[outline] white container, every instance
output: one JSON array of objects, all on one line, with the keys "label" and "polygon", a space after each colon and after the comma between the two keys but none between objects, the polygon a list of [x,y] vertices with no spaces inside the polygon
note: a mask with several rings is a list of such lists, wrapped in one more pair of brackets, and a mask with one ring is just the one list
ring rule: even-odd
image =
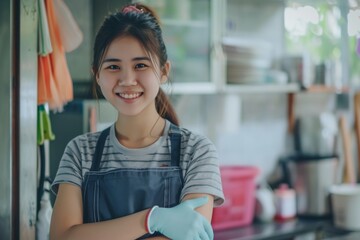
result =
[{"label": "white container", "polygon": [[274,195],[271,189],[269,188],[260,188],[256,190],[256,198],[255,211],[255,215],[257,219],[263,222],[268,222],[272,221],[274,217],[276,212],[274,199]]},{"label": "white container", "polygon": [[334,219],[335,226],[341,228],[349,230],[360,230],[360,185],[341,184],[343,185],[336,185],[331,187],[330,190],[332,203],[332,207]]},{"label": "white container", "polygon": [[290,189],[287,184],[281,184],[279,188],[275,190],[275,208],[276,212],[275,215],[275,219],[281,221],[294,218],[296,215],[296,197],[294,189]]}]

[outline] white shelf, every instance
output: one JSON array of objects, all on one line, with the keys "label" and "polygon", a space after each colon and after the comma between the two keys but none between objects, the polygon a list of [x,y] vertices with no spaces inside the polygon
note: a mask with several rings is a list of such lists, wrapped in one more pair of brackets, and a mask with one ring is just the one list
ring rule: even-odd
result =
[{"label": "white shelf", "polygon": [[162,89],[168,94],[180,94],[184,95],[191,94],[206,94],[229,93],[233,94],[240,93],[299,93],[332,93],[330,94],[339,93],[346,93],[350,90],[346,87],[339,89],[332,87],[320,85],[314,85],[309,87],[305,89],[301,88],[299,84],[294,83],[284,84],[227,84],[222,87],[216,86],[215,84],[207,82],[208,83],[172,83],[169,85],[162,85]]},{"label": "white shelf", "polygon": [[225,85],[222,91],[224,93],[284,93],[299,92],[301,89],[299,85],[295,83],[290,83],[292,84],[229,84]]},{"label": "white shelf", "polygon": [[168,94],[213,94],[218,92],[218,90],[214,83],[206,82],[204,83],[174,83],[162,85],[162,89]]}]

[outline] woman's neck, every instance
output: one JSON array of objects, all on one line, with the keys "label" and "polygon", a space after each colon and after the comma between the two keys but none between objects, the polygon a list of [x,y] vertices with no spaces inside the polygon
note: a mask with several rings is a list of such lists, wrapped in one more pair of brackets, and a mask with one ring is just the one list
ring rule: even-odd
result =
[{"label": "woman's neck", "polygon": [[159,137],[163,135],[165,124],[165,120],[157,114],[149,118],[149,117],[134,116],[136,117],[123,116],[119,116],[117,121],[115,125],[116,131],[116,136],[119,142],[126,147],[131,148],[139,148],[148,146],[155,142]]}]

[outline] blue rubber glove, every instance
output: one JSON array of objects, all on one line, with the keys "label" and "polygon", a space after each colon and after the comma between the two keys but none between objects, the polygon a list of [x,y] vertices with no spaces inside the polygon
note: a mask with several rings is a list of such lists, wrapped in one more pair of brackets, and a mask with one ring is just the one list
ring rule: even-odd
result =
[{"label": "blue rubber glove", "polygon": [[149,227],[151,232],[156,231],[161,233],[167,237],[174,240],[212,240],[214,236],[213,235],[213,230],[208,220],[194,209],[203,205],[208,202],[208,197],[204,197],[187,200],[174,207],[170,208],[163,208],[155,207],[151,213],[149,217]]}]

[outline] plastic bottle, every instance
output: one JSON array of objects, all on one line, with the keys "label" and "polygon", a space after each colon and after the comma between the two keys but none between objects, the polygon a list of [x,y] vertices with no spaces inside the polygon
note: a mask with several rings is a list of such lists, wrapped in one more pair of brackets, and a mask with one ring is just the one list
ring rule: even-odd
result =
[{"label": "plastic bottle", "polygon": [[283,221],[291,219],[295,217],[296,215],[296,197],[295,192],[294,190],[289,188],[287,184],[281,184],[279,188],[275,190],[275,207],[276,209],[275,220]]},{"label": "plastic bottle", "polygon": [[52,207],[49,198],[46,193],[44,193],[40,203],[40,210],[38,214],[38,221],[36,227],[36,240],[49,240],[49,236],[50,224],[52,212]]}]

